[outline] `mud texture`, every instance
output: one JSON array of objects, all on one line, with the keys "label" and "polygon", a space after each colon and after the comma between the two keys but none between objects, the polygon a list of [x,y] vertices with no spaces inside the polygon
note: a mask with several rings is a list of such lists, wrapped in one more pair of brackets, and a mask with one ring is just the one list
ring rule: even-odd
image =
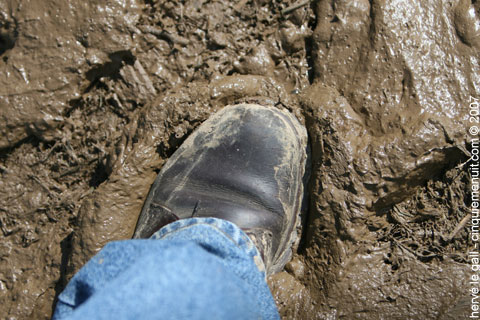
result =
[{"label": "mud texture", "polygon": [[0,238],[0,314],[7,319],[43,319],[50,318],[56,297],[73,273],[108,241],[130,238],[147,192],[161,166],[192,131],[210,115],[229,103],[252,102],[290,109],[306,126],[311,140],[312,172],[309,187],[309,211],[299,250],[285,270],[268,279],[283,319],[458,319],[469,315],[470,299],[467,282],[470,273],[466,255],[472,246],[466,227],[456,228],[468,212],[470,179],[464,162],[469,158],[466,129],[469,96],[480,97],[480,2],[467,0],[385,1],[376,0],[336,1],[317,0],[291,11],[292,1],[239,0],[230,2],[198,0],[188,1],[115,0],[103,1],[0,0]]}]

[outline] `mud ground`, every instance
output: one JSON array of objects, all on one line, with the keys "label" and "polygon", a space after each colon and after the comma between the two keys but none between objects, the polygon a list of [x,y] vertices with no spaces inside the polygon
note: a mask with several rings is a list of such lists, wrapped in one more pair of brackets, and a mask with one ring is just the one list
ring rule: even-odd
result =
[{"label": "mud ground", "polygon": [[0,301],[0,313],[4,319],[45,319],[51,316],[56,296],[74,272],[109,240],[130,238],[143,202],[159,168],[189,134],[211,114],[227,104],[248,101],[290,109],[307,127],[311,141],[312,173],[309,185],[309,210],[298,252],[284,271],[268,279],[283,319],[458,319],[469,315],[470,299],[467,282],[470,273],[466,254],[473,246],[462,220],[468,212],[470,171],[466,170],[469,155],[466,130],[469,96],[480,97],[480,1],[470,0],[383,1],[379,0],[315,0],[293,10],[294,1],[261,0],[213,1],[94,0],[90,1],[32,0],[0,0]]}]

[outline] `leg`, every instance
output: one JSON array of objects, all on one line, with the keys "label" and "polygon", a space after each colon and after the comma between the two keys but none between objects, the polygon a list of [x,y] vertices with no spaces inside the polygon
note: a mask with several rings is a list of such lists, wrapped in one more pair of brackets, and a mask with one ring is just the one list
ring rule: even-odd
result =
[{"label": "leg", "polygon": [[266,282],[264,271],[260,271],[255,263],[261,260],[253,243],[243,231],[228,221],[212,218],[194,218],[182,220],[172,223],[155,233],[151,239],[121,241],[109,243],[77,273],[59,297],[54,319],[243,319],[279,319],[276,307]]}]

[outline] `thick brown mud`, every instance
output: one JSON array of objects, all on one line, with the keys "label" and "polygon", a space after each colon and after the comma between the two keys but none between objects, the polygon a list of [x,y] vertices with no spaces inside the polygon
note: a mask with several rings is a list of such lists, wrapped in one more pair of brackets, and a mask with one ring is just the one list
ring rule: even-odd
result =
[{"label": "thick brown mud", "polygon": [[43,319],[50,318],[56,297],[73,273],[108,241],[130,238],[147,192],[161,166],[189,134],[210,115],[229,103],[252,102],[290,109],[306,126],[310,137],[312,160],[308,213],[298,253],[283,271],[268,280],[283,319],[459,319],[470,314],[468,251],[473,247],[462,219],[468,214],[470,173],[464,163],[469,157],[466,131],[469,96],[480,97],[480,2],[467,0],[389,1],[372,0],[336,1],[317,0],[293,10],[294,1],[239,0],[230,2],[198,0],[192,1],[38,1],[0,0],[0,247],[0,313],[7,319]]}]

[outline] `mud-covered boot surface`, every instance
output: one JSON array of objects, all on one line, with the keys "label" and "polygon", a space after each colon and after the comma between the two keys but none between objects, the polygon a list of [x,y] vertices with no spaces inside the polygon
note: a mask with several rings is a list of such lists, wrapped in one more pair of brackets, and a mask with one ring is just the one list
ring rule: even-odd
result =
[{"label": "mud-covered boot surface", "polygon": [[254,104],[240,104],[233,106],[227,106],[204,122],[180,147],[162,168],[151,189],[137,223],[134,238],[147,238],[167,223],[180,219],[195,217],[213,217],[227,220],[234,223],[252,236],[264,259],[268,274],[280,271],[291,256],[291,248],[297,237],[297,229],[300,229],[300,213],[303,197],[303,178],[306,171],[307,147],[307,133],[294,116],[289,113],[272,107],[268,108]]},{"label": "mud-covered boot surface", "polygon": [[301,243],[284,270],[268,279],[281,314],[286,319],[460,319],[472,315],[470,251],[475,251],[469,217],[472,187],[471,136],[468,132],[470,103],[480,97],[479,31],[480,1],[459,0],[391,1],[364,0],[264,1],[260,0],[216,1],[120,1],[0,0],[0,314],[7,319],[49,319],[57,296],[71,275],[108,241],[131,238],[148,192],[163,165],[198,126],[228,104],[251,103],[287,109],[306,126],[310,140],[312,170],[308,187],[309,209]]}]

